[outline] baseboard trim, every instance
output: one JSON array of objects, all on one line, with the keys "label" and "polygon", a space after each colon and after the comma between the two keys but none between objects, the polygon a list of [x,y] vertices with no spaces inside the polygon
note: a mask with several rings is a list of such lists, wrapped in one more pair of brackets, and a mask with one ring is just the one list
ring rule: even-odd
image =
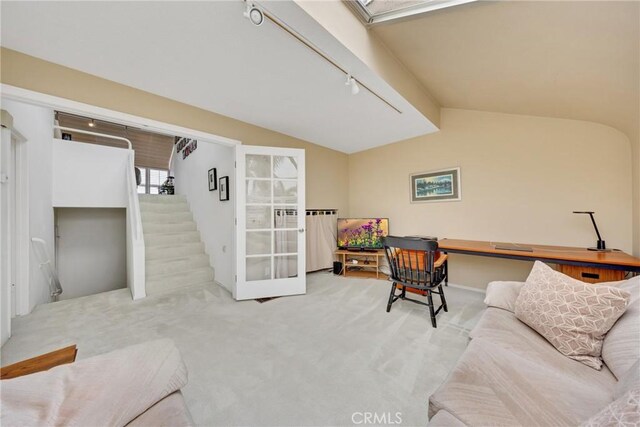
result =
[{"label": "baseboard trim", "polygon": [[462,285],[456,284],[449,282],[448,285],[450,287],[471,291],[483,294],[486,294],[486,289],[481,289],[473,287]]}]

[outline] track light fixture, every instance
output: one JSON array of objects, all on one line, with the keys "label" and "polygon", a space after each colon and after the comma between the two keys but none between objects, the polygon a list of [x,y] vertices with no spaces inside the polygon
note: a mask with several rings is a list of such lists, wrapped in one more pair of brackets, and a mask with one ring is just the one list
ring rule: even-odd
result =
[{"label": "track light fixture", "polygon": [[254,24],[254,25],[259,26],[264,22],[264,15],[262,11],[252,3],[246,2],[246,11],[242,14]]},{"label": "track light fixture", "polygon": [[349,74],[347,74],[345,85],[351,87],[351,93],[352,95],[356,95],[359,93],[360,89],[355,79]]}]

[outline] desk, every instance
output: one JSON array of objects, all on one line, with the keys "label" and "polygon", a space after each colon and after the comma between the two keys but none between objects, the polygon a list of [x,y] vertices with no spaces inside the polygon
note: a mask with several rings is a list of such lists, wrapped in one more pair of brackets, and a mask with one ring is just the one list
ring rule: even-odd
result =
[{"label": "desk", "polygon": [[594,283],[605,281],[623,280],[625,272],[640,273],[640,259],[620,251],[606,252],[590,251],[584,248],[525,244],[517,244],[520,246],[532,248],[532,252],[498,249],[494,246],[503,242],[493,242],[449,239],[445,238],[439,241],[439,249],[446,253],[453,253],[531,261],[539,260],[558,265],[561,272],[577,279]]}]

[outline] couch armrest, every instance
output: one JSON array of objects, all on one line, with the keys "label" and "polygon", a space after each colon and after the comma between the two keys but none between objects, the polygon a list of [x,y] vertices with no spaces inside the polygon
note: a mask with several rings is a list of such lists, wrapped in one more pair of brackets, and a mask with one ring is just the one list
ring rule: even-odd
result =
[{"label": "couch armrest", "polygon": [[493,281],[488,284],[484,303],[488,306],[503,309],[513,313],[515,310],[515,303],[517,298],[524,283],[525,282],[507,281]]},{"label": "couch armrest", "polygon": [[75,362],[77,351],[76,345],[72,345],[55,351],[44,354],[0,368],[0,380],[5,380],[14,378],[39,372],[45,371],[57,366]]}]

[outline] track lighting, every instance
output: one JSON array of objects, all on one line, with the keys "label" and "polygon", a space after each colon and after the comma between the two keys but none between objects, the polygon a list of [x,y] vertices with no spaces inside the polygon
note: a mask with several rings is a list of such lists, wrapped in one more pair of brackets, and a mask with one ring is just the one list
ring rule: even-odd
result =
[{"label": "track lighting", "polygon": [[359,93],[360,89],[355,79],[349,74],[347,74],[347,78],[345,84],[346,86],[350,86],[351,88],[351,93],[352,95],[356,95]]},{"label": "track lighting", "polygon": [[263,12],[252,3],[246,2],[246,11],[242,14],[254,24],[254,25],[259,26],[264,22],[264,16]]},{"label": "track lighting", "polygon": [[94,119],[92,119],[88,124],[88,126],[93,128],[96,127],[96,124]]}]

